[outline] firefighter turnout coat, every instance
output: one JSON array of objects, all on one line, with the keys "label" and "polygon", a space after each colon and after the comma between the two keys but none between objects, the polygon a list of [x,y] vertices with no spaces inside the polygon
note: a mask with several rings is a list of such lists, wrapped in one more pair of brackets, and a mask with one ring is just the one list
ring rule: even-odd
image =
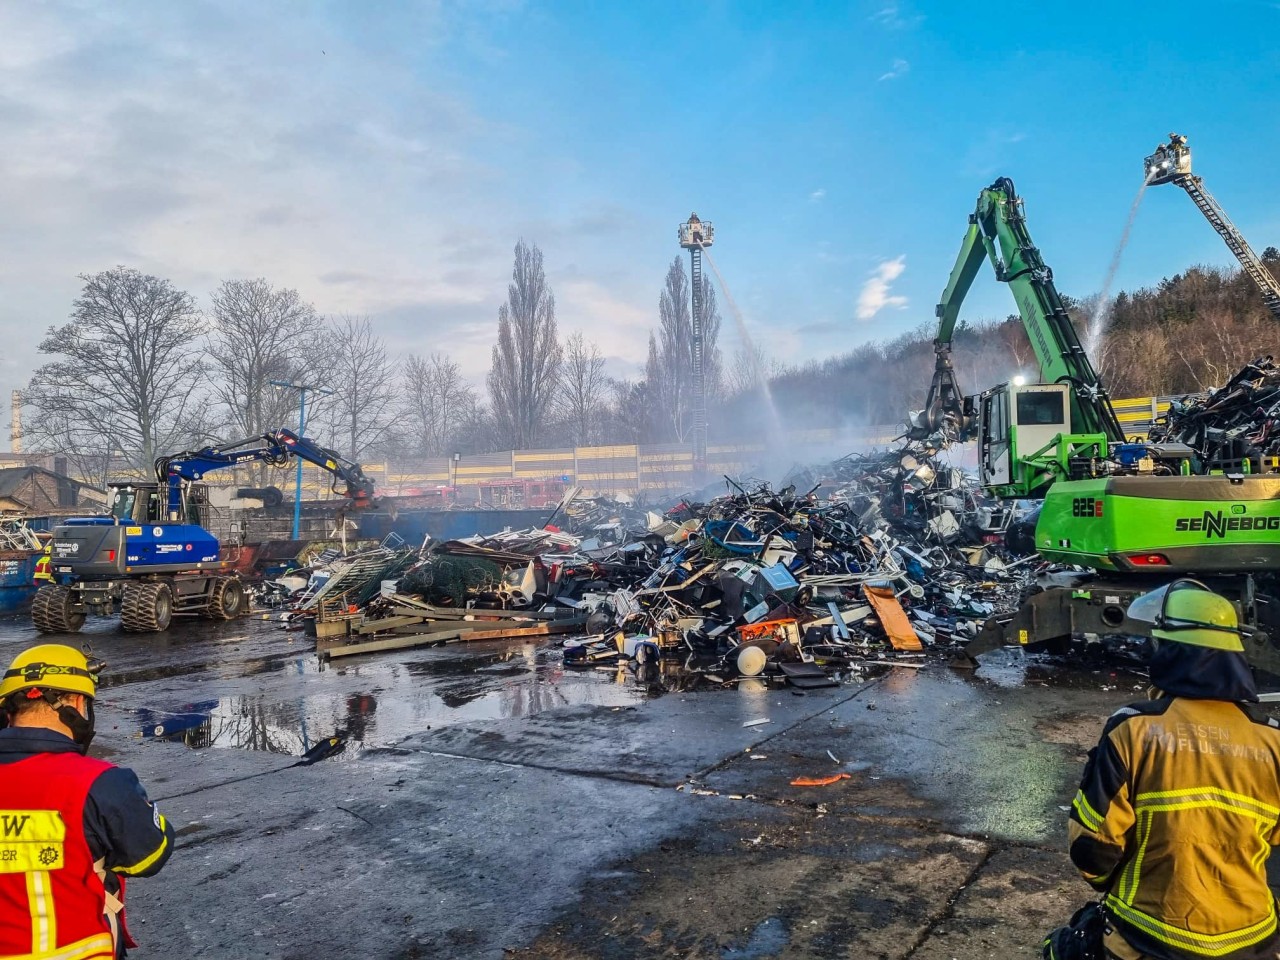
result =
[{"label": "firefighter turnout coat", "polygon": [[150,802],[133,771],[82,755],[72,739],[47,729],[10,727],[0,731],[0,958],[28,960],[105,960],[125,954],[122,909],[124,876],[149,876],[161,869],[173,850],[174,830]]},{"label": "firefighter turnout coat", "polygon": [[1152,665],[1153,699],[1119,709],[1106,723],[1100,743],[1092,751],[1069,818],[1070,857],[1089,883],[1105,894],[1104,904],[1114,928],[1137,952],[1161,960],[1211,957],[1238,960],[1277,956],[1277,912],[1264,869],[1272,847],[1280,843],[1280,726],[1249,701],[1257,699],[1243,655],[1162,642]]}]

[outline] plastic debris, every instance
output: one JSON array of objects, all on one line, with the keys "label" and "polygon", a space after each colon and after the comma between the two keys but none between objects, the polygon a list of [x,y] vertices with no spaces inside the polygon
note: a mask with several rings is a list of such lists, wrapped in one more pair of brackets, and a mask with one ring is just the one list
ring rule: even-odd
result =
[{"label": "plastic debris", "polygon": [[845,779],[851,779],[852,775],[848,773],[839,773],[834,775],[819,777],[798,777],[790,781],[790,785],[804,787],[819,787],[831,785]]}]

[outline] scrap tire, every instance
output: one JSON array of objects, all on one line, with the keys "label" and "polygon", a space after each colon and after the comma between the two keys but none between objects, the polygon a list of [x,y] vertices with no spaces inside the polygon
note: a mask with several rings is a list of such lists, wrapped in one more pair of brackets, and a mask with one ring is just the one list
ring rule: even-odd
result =
[{"label": "scrap tire", "polygon": [[210,595],[207,613],[210,618],[218,620],[234,620],[246,611],[246,596],[243,584],[237,577],[223,577],[215,579]]},{"label": "scrap tire", "polygon": [[121,606],[121,625],[123,630],[129,632],[162,632],[168,628],[172,619],[173,605],[172,591],[167,583],[140,582],[125,585]]},{"label": "scrap tire", "polygon": [[75,609],[74,594],[68,586],[48,584],[40,588],[33,599],[31,609],[32,622],[39,633],[72,633],[79,632],[83,626],[86,618],[85,613]]}]

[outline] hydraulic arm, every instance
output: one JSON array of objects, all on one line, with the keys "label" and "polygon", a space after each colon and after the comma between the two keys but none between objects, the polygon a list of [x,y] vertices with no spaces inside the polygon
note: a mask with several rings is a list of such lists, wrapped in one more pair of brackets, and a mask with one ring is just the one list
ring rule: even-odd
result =
[{"label": "hydraulic arm", "polygon": [[1159,145],[1153,154],[1144,159],[1145,181],[1150,184],[1172,183],[1184,189],[1205,217],[1223,239],[1244,270],[1257,285],[1273,318],[1280,319],[1280,285],[1221,207],[1204,186],[1202,178],[1193,174],[1191,168],[1191,152],[1185,136],[1171,132],[1169,143]]},{"label": "hydraulic arm", "polygon": [[1053,282],[1053,274],[1029,236],[1021,201],[1010,178],[1000,178],[981,192],[949,280],[935,311],[939,321],[935,342],[936,366],[925,409],[910,433],[919,437],[950,425],[960,439],[970,439],[976,434],[975,410],[965,404],[957,384],[951,358],[952,342],[960,309],[984,259],[990,262],[999,280],[1009,285],[1040,368],[1041,383],[1065,383],[1070,386],[1073,429],[1078,433],[1104,435],[1110,442],[1124,442],[1123,432],[1103,388],[1081,344]]},{"label": "hydraulic arm", "polygon": [[218,446],[212,446],[159,458],[154,462],[158,481],[167,488],[168,509],[172,512],[181,511],[181,489],[184,481],[200,480],[209,471],[252,462],[263,462],[275,466],[285,466],[296,456],[333,474],[333,491],[348,498],[358,506],[370,505],[374,495],[374,482],[366,477],[360,465],[345,459],[341,455],[287,429],[280,429],[274,432]]}]

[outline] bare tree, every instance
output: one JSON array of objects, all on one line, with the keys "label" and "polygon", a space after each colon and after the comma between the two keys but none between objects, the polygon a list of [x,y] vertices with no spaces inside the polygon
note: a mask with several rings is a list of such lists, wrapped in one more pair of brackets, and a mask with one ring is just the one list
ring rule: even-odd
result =
[{"label": "bare tree", "polygon": [[471,404],[460,411],[459,428],[455,437],[456,451],[464,455],[484,453],[502,449],[506,440],[500,432],[495,419],[488,407],[478,401]]},{"label": "bare tree", "polygon": [[326,435],[317,439],[337,449],[342,455],[357,461],[376,449],[389,438],[395,421],[397,390],[395,367],[387,354],[384,343],[373,331],[370,318],[362,316],[342,316],[331,331],[332,351],[321,383],[334,392],[316,403],[316,420],[326,428]]},{"label": "bare tree", "polygon": [[719,345],[719,335],[721,324],[721,317],[718,310],[715,289],[708,275],[703,274],[700,305],[702,310],[702,329],[704,360],[704,387],[708,398],[718,397],[723,389],[723,372],[722,355]]},{"label": "bare tree", "polygon": [[735,354],[734,361],[726,374],[722,375],[722,387],[729,396],[746,394],[760,388],[761,381],[769,382],[782,374],[786,367],[778,358],[770,356],[760,344],[741,345]]},{"label": "bare tree", "polygon": [[74,303],[68,324],[49,328],[38,350],[59,358],[38,367],[22,397],[30,410],[23,438],[35,448],[59,451],[107,464],[120,456],[134,469],[148,475],[156,455],[176,449],[204,431],[197,397],[205,381],[198,349],[204,325],[193,298],[166,280],[121,266],[92,275],[81,275],[85,287]]},{"label": "bare tree", "polygon": [[447,455],[457,446],[456,440],[463,425],[472,419],[477,401],[474,391],[464,378],[458,365],[444,354],[434,353],[424,359],[410,354],[403,368],[405,430],[409,441],[419,455],[427,457]]},{"label": "bare tree", "polygon": [[487,382],[494,419],[501,434],[515,450],[534,446],[543,429],[546,415],[555,396],[562,356],[557,337],[554,297],[546,281],[541,250],[521,240],[516,244],[512,282],[509,286],[507,302],[499,308],[499,336],[492,352],[492,365]]},{"label": "bare tree", "polygon": [[[683,441],[688,439],[693,423],[694,368],[690,286],[680,257],[676,257],[669,267],[659,302],[659,325],[656,340],[651,340],[646,376],[656,408],[653,419],[661,425],[657,439]],[[704,390],[709,398],[718,394],[721,380],[721,364],[718,340],[720,321],[713,288],[705,276],[701,293],[702,315]]]},{"label": "bare tree", "polygon": [[573,445],[584,445],[594,441],[602,418],[609,381],[604,373],[605,361],[595,343],[587,343],[581,333],[575,332],[566,340],[557,403],[560,414],[567,423]]},{"label": "bare tree", "polygon": [[642,443],[650,439],[651,427],[646,417],[653,406],[648,381],[635,382],[624,380],[609,380],[607,386],[611,395],[610,402],[605,406],[601,434],[611,442]]},{"label": "bare tree", "polygon": [[323,366],[321,343],[322,321],[310,304],[303,301],[296,290],[274,288],[266,279],[259,279],[226,281],[212,294],[213,322],[207,354],[211,370],[215,373],[214,393],[224,406],[230,426],[238,437],[254,437],[292,421],[295,396],[272,387],[271,381],[310,382]]}]

